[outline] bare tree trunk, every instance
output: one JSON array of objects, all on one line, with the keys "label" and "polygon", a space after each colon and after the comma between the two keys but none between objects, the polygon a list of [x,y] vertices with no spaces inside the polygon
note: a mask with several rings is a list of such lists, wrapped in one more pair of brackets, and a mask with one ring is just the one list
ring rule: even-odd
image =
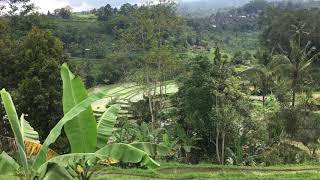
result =
[{"label": "bare tree trunk", "polygon": [[148,94],[149,108],[151,116],[152,126],[154,130],[155,127],[155,118],[153,108],[152,96],[149,88],[148,90]]},{"label": "bare tree trunk", "polygon": [[292,107],[295,107],[296,94],[297,88],[297,83],[299,75],[298,71],[295,71],[293,74],[292,90]]},{"label": "bare tree trunk", "polygon": [[220,134],[218,126],[216,129],[216,143],[215,141],[216,148],[216,152],[217,158],[219,165],[221,163],[220,159],[219,144],[219,136]]},{"label": "bare tree trunk", "polygon": [[[152,127],[154,130],[155,126],[155,119],[154,112],[153,97],[154,97],[156,96],[152,96],[151,93],[151,88],[147,87],[148,91],[147,92],[148,97],[149,109],[151,116]],[[149,73],[147,73],[147,86],[149,86],[151,84]]]},{"label": "bare tree trunk", "polygon": [[295,106],[296,92],[295,89],[293,89],[292,96],[292,107],[296,107]]},{"label": "bare tree trunk", "polygon": [[161,63],[160,60],[161,62],[160,58],[158,61],[158,65],[159,81],[159,95],[160,99],[159,104],[160,109],[162,109],[163,95],[163,80],[161,67]]},{"label": "bare tree trunk", "polygon": [[164,75],[164,93],[167,94],[167,88],[166,77]]},{"label": "bare tree trunk", "polygon": [[[153,109],[152,114],[154,122],[154,128],[158,127],[157,126],[156,113],[157,112],[156,107],[156,99],[153,99],[152,103],[152,107]],[[157,82],[154,82],[154,87],[153,98],[156,98],[157,96]]]},{"label": "bare tree trunk", "polygon": [[224,160],[225,146],[225,129],[223,129],[222,134],[222,141],[221,156],[221,164],[224,165]]}]

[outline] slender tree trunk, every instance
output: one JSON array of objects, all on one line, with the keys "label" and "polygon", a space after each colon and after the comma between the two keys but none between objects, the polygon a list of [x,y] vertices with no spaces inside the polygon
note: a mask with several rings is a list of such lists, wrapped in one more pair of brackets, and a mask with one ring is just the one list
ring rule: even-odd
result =
[{"label": "slender tree trunk", "polygon": [[296,91],[297,90],[293,89],[292,96],[292,107],[295,107]]},{"label": "slender tree trunk", "polygon": [[266,97],[264,94],[262,98],[263,106],[264,107],[265,107]]},{"label": "slender tree trunk", "polygon": [[216,148],[216,152],[217,158],[219,165],[221,163],[220,158],[219,143],[219,138],[220,132],[218,126],[216,129],[216,141],[215,139],[216,143],[215,141]]},{"label": "slender tree trunk", "polygon": [[149,88],[148,93],[149,108],[151,116],[151,120],[153,129],[155,128],[155,120],[153,108],[152,96]]},{"label": "slender tree trunk", "polygon": [[[158,112],[158,110],[156,108],[156,99],[153,99],[152,104],[153,111],[151,112],[153,112],[152,117],[153,115],[154,124],[154,128],[156,128],[158,124],[157,125],[156,112]],[[154,87],[153,98],[156,98],[157,96],[157,82],[154,82]]]},{"label": "slender tree trunk", "polygon": [[[167,80],[165,73],[165,71],[163,75],[164,87],[164,92],[165,96],[167,93],[167,85],[166,78]],[[171,71],[170,70],[170,72],[171,72]]]},{"label": "slender tree trunk", "polygon": [[312,156],[312,157],[316,157],[316,150],[318,149],[314,148],[313,147]]},{"label": "slender tree trunk", "polygon": [[222,141],[221,156],[221,164],[224,165],[224,159],[225,145],[225,129],[223,129],[222,134]]},{"label": "slender tree trunk", "polygon": [[298,70],[296,70],[293,74],[292,90],[292,107],[295,107],[296,93],[297,87],[297,83],[299,75]]},{"label": "slender tree trunk", "polygon": [[[151,88],[147,87],[148,89],[147,95],[148,95],[149,110],[151,115],[152,128],[154,129],[155,127],[155,123],[154,108],[153,101],[153,97],[154,97],[156,96],[152,96],[151,92]],[[147,85],[150,85],[151,83],[148,72],[147,75]]]},{"label": "slender tree trunk", "polygon": [[160,99],[163,99],[161,98],[163,94],[163,83],[161,79],[160,78],[159,85],[159,91]]}]

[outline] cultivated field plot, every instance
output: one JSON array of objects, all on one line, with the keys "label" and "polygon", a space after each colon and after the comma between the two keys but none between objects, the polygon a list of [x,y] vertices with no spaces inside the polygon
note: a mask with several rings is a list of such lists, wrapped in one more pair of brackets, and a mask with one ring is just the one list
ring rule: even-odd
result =
[{"label": "cultivated field plot", "polygon": [[[120,84],[110,85],[96,87],[90,90],[91,94],[102,91],[103,92],[104,92],[109,96],[105,98],[97,101],[92,104],[93,110],[98,111],[104,111],[106,110],[106,106],[113,100],[132,102],[136,102],[143,99],[143,95],[145,91],[144,87],[137,85],[133,83],[124,83]],[[167,84],[166,93],[169,94],[173,94],[177,92],[178,90],[178,86],[173,82],[168,82]],[[160,90],[159,86],[157,89],[157,94],[159,94]]]},{"label": "cultivated field plot", "polygon": [[133,180],[156,179],[238,179],[286,179],[290,180],[311,179],[320,179],[320,165],[308,165],[284,166],[262,167],[246,167],[226,166],[204,165],[198,165],[190,166],[192,165],[172,164],[165,164],[167,163],[161,165],[161,167],[155,170],[130,169],[126,169],[110,168],[103,169],[97,172],[94,179],[128,179]]}]

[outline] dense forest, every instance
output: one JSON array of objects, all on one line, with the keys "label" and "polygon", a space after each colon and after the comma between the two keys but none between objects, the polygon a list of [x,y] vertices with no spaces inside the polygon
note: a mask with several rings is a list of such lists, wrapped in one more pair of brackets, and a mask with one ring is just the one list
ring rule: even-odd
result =
[{"label": "dense forest", "polygon": [[267,178],[276,179],[282,177],[289,179],[302,178],[319,178],[320,158],[320,1],[276,1],[254,0],[246,2],[236,1],[230,5],[221,1],[179,2],[160,0],[160,2],[140,5],[126,3],[119,7],[113,7],[109,4],[88,11],[76,12],[69,6],[44,13],[39,12],[31,0],[0,0],[0,87],[1,91],[0,122],[0,179],[103,179],[107,178],[124,179],[132,178],[143,179],[198,179]]}]

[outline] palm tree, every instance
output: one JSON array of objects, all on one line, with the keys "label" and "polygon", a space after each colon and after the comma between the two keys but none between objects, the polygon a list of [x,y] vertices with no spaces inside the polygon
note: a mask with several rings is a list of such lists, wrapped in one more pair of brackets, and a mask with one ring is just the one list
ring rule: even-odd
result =
[{"label": "palm tree", "polygon": [[[308,71],[312,63],[319,57],[320,53],[320,52],[315,52],[316,48],[315,47],[311,47],[311,42],[308,42],[306,46],[303,48],[301,48],[301,39],[300,41],[301,36],[299,36],[297,41],[291,40],[290,43],[290,52],[288,53],[283,51],[282,54],[276,55],[273,58],[273,63],[279,69],[288,71],[290,75],[291,84],[292,96],[292,107],[294,107],[295,106],[296,94],[299,89],[300,80],[302,80]],[[299,33],[300,35],[300,32],[296,32]]]},{"label": "palm tree", "polygon": [[251,77],[255,78],[255,80],[258,84],[259,87],[261,91],[262,97],[263,106],[265,106],[266,97],[270,91],[271,85],[273,81],[272,80],[274,72],[272,65],[272,52],[270,53],[266,51],[263,51],[259,50],[255,56],[259,63],[256,65],[243,71],[242,74],[248,75]]}]

